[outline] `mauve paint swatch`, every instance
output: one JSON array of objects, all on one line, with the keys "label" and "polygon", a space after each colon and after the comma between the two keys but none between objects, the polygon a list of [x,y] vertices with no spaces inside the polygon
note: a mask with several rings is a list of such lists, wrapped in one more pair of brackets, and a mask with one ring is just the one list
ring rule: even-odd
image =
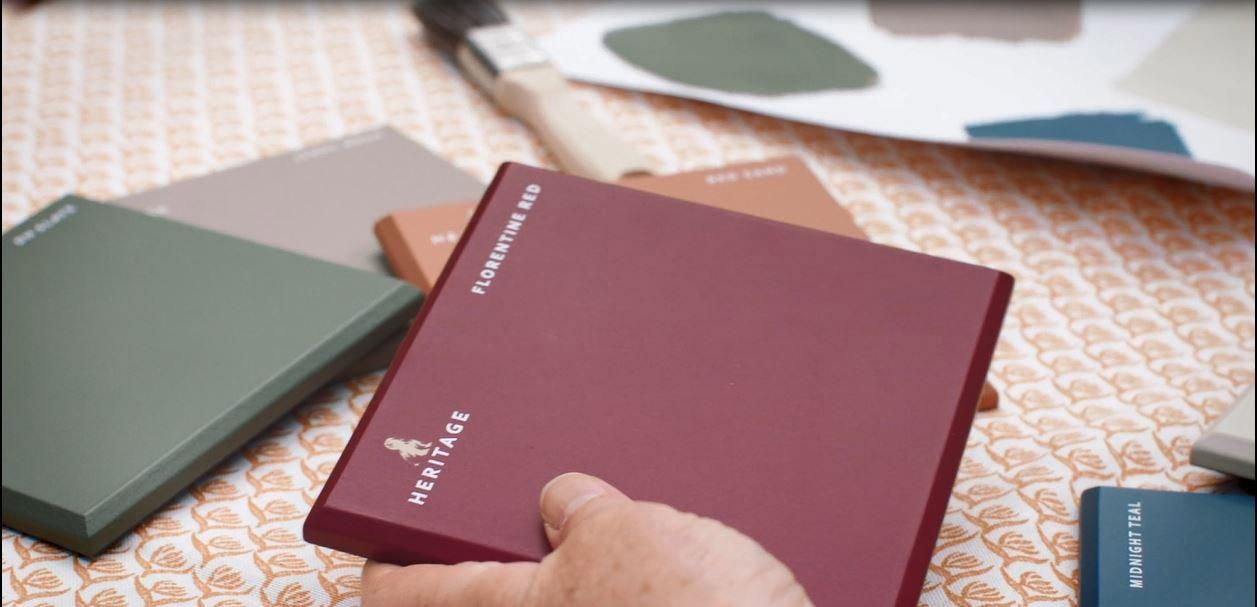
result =
[{"label": "mauve paint swatch", "polygon": [[549,551],[536,508],[540,487],[557,474],[575,469],[601,476],[636,498],[659,501],[723,521],[755,538],[791,568],[817,604],[915,605],[1012,288],[1012,278],[1001,272],[509,163],[501,168],[305,523],[305,537],[316,544],[396,563],[539,559]]}]

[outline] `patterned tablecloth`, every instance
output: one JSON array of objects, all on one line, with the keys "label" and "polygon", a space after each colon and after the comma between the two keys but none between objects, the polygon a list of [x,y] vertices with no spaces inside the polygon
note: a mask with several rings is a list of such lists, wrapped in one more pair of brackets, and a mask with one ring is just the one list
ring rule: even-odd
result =
[{"label": "patterned tablecloth", "polygon": [[[991,376],[1003,397],[1000,410],[977,416],[921,599],[923,605],[1068,605],[1076,603],[1079,493],[1097,484],[1210,491],[1226,478],[1187,464],[1190,444],[1254,377],[1254,196],[1135,173],[836,132],[669,98],[581,86],[580,100],[671,172],[790,153],[803,156],[876,242],[997,267],[1018,280]],[[3,224],[6,229],[68,191],[103,200],[388,122],[482,180],[507,158],[551,167],[554,162],[529,131],[501,114],[416,37],[416,25],[402,6],[391,4],[75,4],[53,1],[25,11],[3,8]],[[327,388],[196,484],[103,555],[91,562],[7,529],[3,533],[3,605],[356,605],[360,559],[302,543],[301,521],[380,380],[379,374]],[[531,30],[541,33],[580,8],[523,5],[514,13]]]}]

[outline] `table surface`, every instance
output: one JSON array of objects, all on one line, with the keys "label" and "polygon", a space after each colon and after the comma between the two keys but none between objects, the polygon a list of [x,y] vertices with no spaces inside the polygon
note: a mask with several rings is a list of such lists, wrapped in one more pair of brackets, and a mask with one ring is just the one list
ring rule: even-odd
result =
[{"label": "table surface", "polygon": [[[1254,378],[1254,195],[1117,170],[874,137],[811,127],[677,99],[579,85],[579,100],[670,172],[787,154],[801,155],[876,242],[1004,269],[1018,280],[990,377],[1003,396],[1000,410],[977,415],[920,601],[924,605],[1075,605],[1079,494],[1090,486],[1105,485],[1211,491],[1227,478],[1188,464],[1190,445]],[[391,124],[482,180],[504,159],[552,167],[553,160],[529,131],[494,108],[436,54],[416,40],[416,25],[402,4],[82,4],[54,2],[25,11],[3,8],[3,226],[7,229],[68,191],[106,200],[381,124]],[[355,605],[359,595],[359,559],[301,542],[300,524],[381,377],[377,374],[325,389],[196,484],[99,558],[89,561],[5,528],[3,535],[3,604]],[[581,7],[526,4],[513,11],[518,21],[537,34],[579,12]]]}]

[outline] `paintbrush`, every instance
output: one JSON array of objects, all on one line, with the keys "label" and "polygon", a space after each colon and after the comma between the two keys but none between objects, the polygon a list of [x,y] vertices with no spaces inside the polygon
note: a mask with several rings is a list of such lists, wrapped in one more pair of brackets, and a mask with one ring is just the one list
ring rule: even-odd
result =
[{"label": "paintbrush", "polygon": [[412,7],[434,45],[450,53],[472,81],[508,113],[526,122],[537,132],[564,170],[572,174],[604,181],[611,181],[633,174],[651,172],[648,161],[606,126],[584,110],[574,97],[566,81],[528,34],[513,26],[495,3],[488,0],[418,0]]}]

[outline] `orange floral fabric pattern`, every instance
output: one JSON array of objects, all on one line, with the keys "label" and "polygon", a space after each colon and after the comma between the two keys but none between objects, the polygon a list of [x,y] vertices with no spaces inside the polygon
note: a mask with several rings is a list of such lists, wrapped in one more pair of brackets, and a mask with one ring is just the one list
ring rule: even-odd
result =
[{"label": "orange floral fabric pattern", "polygon": [[[1210,491],[1227,477],[1188,465],[1190,444],[1254,378],[1254,196],[1123,171],[887,139],[810,127],[683,100],[578,85],[579,100],[670,172],[787,154],[802,155],[876,242],[1001,268],[1019,280],[990,376],[1002,395],[1000,410],[978,414],[920,600],[928,606],[1075,605],[1078,574],[1077,496],[1091,485],[1112,485]],[[414,20],[401,5],[366,3],[117,4],[56,2],[25,10],[3,7],[3,226],[7,229],[68,191],[106,200],[387,122],[483,180],[505,159],[553,167],[553,160],[528,130],[500,113],[416,36]],[[92,562],[8,529],[3,532],[3,605],[345,606],[358,604],[360,559],[301,542],[300,524],[381,378],[376,374],[325,389],[192,487]],[[523,4],[513,14],[527,29],[541,33],[580,7]]]}]

